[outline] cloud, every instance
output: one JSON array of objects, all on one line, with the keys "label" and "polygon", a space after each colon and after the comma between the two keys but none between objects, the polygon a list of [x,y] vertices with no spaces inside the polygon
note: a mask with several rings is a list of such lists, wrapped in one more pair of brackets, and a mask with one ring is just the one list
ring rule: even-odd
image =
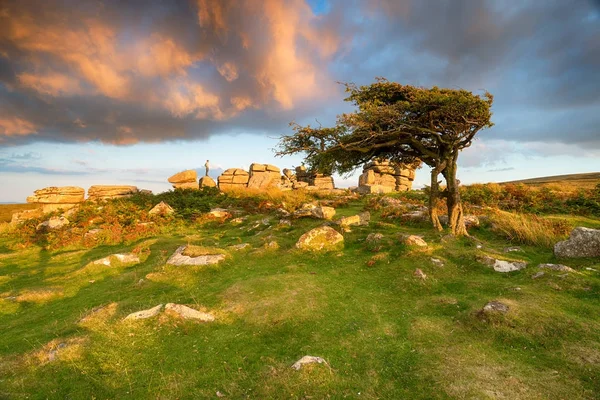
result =
[{"label": "cloud", "polygon": [[516,169],[513,167],[505,167],[507,168],[502,168],[490,169],[485,172],[503,172],[512,171]]},{"label": "cloud", "polygon": [[[595,111],[600,107],[600,15],[597,1],[537,1],[510,3],[502,1],[456,0],[448,3],[435,0],[321,0],[195,0],[176,2],[149,0],[141,7],[134,2],[87,2],[83,1],[39,2],[5,0],[0,7],[0,142],[4,145],[44,141],[73,142],[100,141],[116,145],[206,138],[212,135],[240,133],[283,134],[289,121],[334,121],[335,114],[348,110],[336,81],[372,82],[377,75],[407,84],[454,87],[477,91],[484,88],[495,94],[494,126],[488,136],[511,142],[550,142],[600,149],[600,114]],[[481,163],[473,153],[470,163]]]}]

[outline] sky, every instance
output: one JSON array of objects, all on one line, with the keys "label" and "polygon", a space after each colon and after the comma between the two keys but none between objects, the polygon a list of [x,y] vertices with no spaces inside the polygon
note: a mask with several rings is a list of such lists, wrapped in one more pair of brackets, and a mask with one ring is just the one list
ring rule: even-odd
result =
[{"label": "sky", "polygon": [[[129,184],[159,192],[170,189],[167,177],[188,168],[203,172],[204,161],[211,160],[213,178],[226,168],[247,168],[253,162],[274,164],[284,169],[300,165],[302,156],[276,158],[274,152],[279,136],[292,134],[289,123],[333,125],[338,114],[351,111],[340,82],[372,83],[377,76],[412,86],[462,88],[481,94],[485,89],[494,95],[493,116],[494,127],[480,132],[473,144],[460,155],[458,176],[462,183],[495,182],[551,175],[600,171],[600,0],[532,0],[516,2],[481,0],[205,0],[123,2],[115,0],[0,0],[0,202],[21,202],[36,189],[49,186],[90,186],[94,184]],[[356,186],[358,173],[348,177],[335,177],[338,187]],[[429,182],[428,169],[417,170],[416,188]]]}]

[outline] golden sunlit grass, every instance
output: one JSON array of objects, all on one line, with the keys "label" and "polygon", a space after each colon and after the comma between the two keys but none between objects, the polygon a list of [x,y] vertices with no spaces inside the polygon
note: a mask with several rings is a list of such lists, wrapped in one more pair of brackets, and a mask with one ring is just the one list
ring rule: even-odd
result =
[{"label": "golden sunlit grass", "polygon": [[517,184],[522,183],[529,186],[538,187],[547,187],[552,189],[556,189],[560,191],[576,191],[580,189],[594,189],[600,182],[600,175],[599,171],[594,173],[587,173],[542,177],[534,178],[508,182],[503,182],[504,185],[510,183]]},{"label": "golden sunlit grass", "polygon": [[507,237],[509,240],[531,245],[547,247],[551,248],[556,242],[566,239],[572,228],[568,221],[555,218],[551,219],[529,214],[510,213],[498,210],[491,215],[491,220],[494,230]]},{"label": "golden sunlit grass", "polygon": [[34,204],[0,204],[0,223],[5,222],[10,222],[14,213],[26,210],[36,209],[38,206]]},{"label": "golden sunlit grass", "polygon": [[46,288],[26,290],[22,291],[15,297],[18,302],[45,303],[59,299],[65,295],[64,291],[62,287],[55,287],[51,288]]},{"label": "golden sunlit grass", "polygon": [[215,255],[219,254],[229,256],[228,252],[222,249],[214,247],[209,247],[194,245],[187,245],[184,250],[182,254],[186,256],[192,257],[196,257],[210,255]]}]

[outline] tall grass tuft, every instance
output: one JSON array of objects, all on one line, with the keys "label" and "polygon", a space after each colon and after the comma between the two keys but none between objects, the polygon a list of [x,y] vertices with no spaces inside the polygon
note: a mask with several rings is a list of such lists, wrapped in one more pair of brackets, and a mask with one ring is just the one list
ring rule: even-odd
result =
[{"label": "tall grass tuft", "polygon": [[555,243],[566,238],[572,229],[572,227],[567,220],[561,219],[550,219],[531,214],[512,213],[498,210],[491,216],[493,230],[499,233],[512,241],[516,241],[525,244],[547,247],[553,247]]}]

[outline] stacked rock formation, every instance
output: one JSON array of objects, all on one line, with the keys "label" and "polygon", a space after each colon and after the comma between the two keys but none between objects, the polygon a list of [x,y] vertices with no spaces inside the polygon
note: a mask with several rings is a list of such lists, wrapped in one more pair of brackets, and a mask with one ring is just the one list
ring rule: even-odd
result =
[{"label": "stacked rock formation", "polygon": [[60,209],[66,210],[72,208],[80,203],[84,201],[85,190],[81,187],[69,186],[64,187],[48,187],[34,191],[34,195],[27,197],[27,202],[40,205],[43,213],[51,212]]},{"label": "stacked rock formation", "polygon": [[293,185],[295,189],[301,188],[316,189],[334,189],[335,187],[333,177],[329,175],[321,174],[310,174],[304,166],[296,167],[296,178],[297,182]]},{"label": "stacked rock formation", "polygon": [[309,186],[313,186],[317,188],[318,189],[334,189],[335,187],[333,177],[329,175],[321,174],[316,174],[310,179],[309,184]]},{"label": "stacked rock formation", "polygon": [[394,163],[385,160],[383,161],[374,161],[365,165],[363,169],[363,174],[360,175],[358,191],[361,193],[387,193],[395,191],[406,191],[411,190],[415,175],[415,166]]},{"label": "stacked rock formation", "polygon": [[231,168],[226,170],[220,175],[218,179],[218,183],[219,189],[223,190],[238,189],[242,189],[247,187],[250,177],[249,173],[242,169],[236,168]]},{"label": "stacked rock formation", "polygon": [[279,187],[282,181],[281,176],[280,170],[278,167],[268,164],[261,164],[253,163],[250,167],[250,177],[247,186],[248,188],[263,189],[275,187]]},{"label": "stacked rock formation", "polygon": [[199,184],[197,178],[197,172],[194,170],[185,170],[174,175],[167,179],[172,184],[175,189],[179,188],[180,189],[199,189]]},{"label": "stacked rock formation", "polygon": [[93,201],[113,199],[124,198],[129,197],[134,194],[138,192],[138,188],[136,186],[114,185],[92,185],[88,190],[88,200]]}]

